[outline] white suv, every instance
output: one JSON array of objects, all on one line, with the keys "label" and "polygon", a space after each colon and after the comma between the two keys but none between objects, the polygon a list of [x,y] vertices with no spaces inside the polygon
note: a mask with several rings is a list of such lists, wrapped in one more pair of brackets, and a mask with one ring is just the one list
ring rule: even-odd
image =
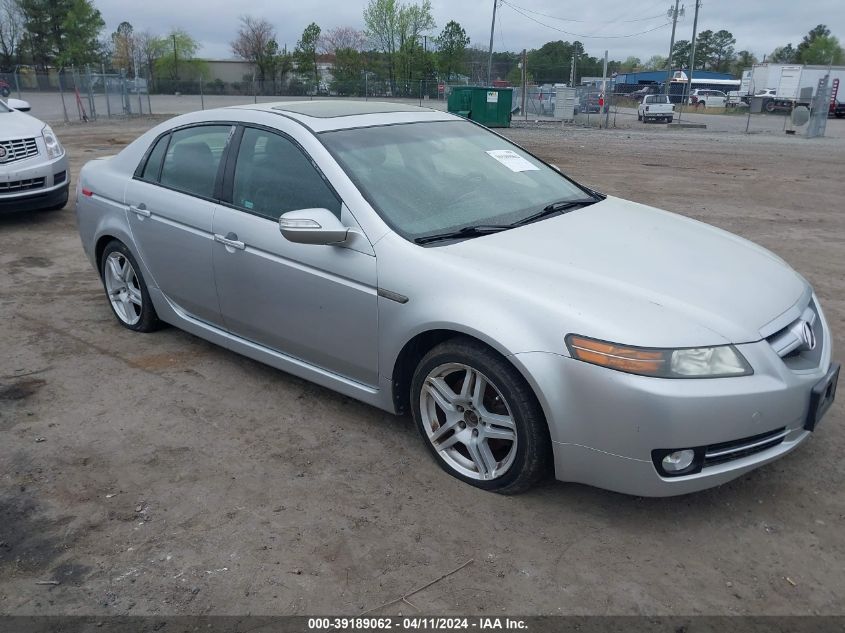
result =
[{"label": "white suv", "polygon": [[725,108],[727,100],[727,94],[721,91],[710,89],[695,89],[690,93],[689,104],[697,108],[702,107],[710,107]]},{"label": "white suv", "polygon": [[52,129],[43,122],[25,113],[31,108],[27,102],[9,98],[7,102],[0,101],[0,211],[28,211],[40,209],[62,209],[67,202],[69,181],[68,162],[65,151]]}]

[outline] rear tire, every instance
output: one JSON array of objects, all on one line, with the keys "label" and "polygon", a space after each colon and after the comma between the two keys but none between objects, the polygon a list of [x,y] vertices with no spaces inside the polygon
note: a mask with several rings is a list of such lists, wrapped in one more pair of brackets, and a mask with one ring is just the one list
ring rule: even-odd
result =
[{"label": "rear tire", "polygon": [[100,262],[100,272],[107,298],[113,313],[121,325],[135,332],[151,332],[161,328],[161,322],[158,318],[146,285],[137,262],[127,247],[121,241],[113,240],[104,249]]},{"label": "rear tire", "polygon": [[458,337],[437,345],[423,357],[415,371],[411,386],[411,406],[414,420],[426,446],[443,470],[470,485],[504,494],[516,494],[533,486],[550,473],[552,461],[551,441],[543,412],[530,386],[507,360],[490,348],[474,340]]}]

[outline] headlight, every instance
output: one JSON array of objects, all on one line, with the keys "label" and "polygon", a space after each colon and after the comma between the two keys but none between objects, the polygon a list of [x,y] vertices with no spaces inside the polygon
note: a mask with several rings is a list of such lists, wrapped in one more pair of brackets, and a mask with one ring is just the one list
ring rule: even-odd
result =
[{"label": "headlight", "polygon": [[57,137],[49,125],[46,125],[42,130],[42,136],[46,146],[47,156],[51,159],[56,159],[62,156],[64,152],[64,150]]},{"label": "headlight", "polygon": [[753,371],[750,365],[734,346],[728,345],[710,347],[673,349],[661,348],[647,348],[626,346],[571,334],[566,337],[566,344],[573,358],[593,364],[633,374],[664,378],[707,378],[751,375]]}]

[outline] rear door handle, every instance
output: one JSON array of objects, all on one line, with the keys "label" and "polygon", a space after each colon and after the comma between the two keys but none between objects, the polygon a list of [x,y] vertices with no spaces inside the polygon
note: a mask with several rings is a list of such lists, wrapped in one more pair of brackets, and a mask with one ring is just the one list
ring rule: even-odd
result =
[{"label": "rear door handle", "polygon": [[130,205],[129,210],[134,213],[140,217],[151,217],[151,212],[147,209],[145,204],[142,203],[138,205]]},{"label": "rear door handle", "polygon": [[225,246],[236,249],[243,250],[246,248],[244,242],[237,240],[237,235],[233,233],[230,233],[226,236],[221,235],[217,234],[214,234],[214,240],[225,245]]}]

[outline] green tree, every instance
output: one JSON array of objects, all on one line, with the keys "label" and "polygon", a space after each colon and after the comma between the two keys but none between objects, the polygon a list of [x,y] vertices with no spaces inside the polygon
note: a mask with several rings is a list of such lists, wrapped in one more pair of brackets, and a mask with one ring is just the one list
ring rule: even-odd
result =
[{"label": "green tree", "polygon": [[[662,70],[666,68],[668,62],[667,58],[660,55],[654,55],[643,63],[642,68],[645,70]],[[680,61],[673,56],[673,66],[678,66],[683,64]]]},{"label": "green tree", "polygon": [[713,55],[714,47],[714,34],[712,30],[704,30],[698,34],[696,39],[695,56],[695,69],[701,69],[703,70],[707,68]]},{"label": "green tree", "polygon": [[711,48],[708,62],[710,69],[718,71],[727,72],[736,55],[734,46],[736,43],[736,38],[728,31],[723,29],[714,33],[710,41]]},{"label": "green tree", "polygon": [[[513,86],[522,86],[522,70],[517,64],[507,73],[506,80]],[[526,74],[526,84],[534,84],[534,76],[529,70]]]},{"label": "green tree", "polygon": [[334,49],[335,60],[332,75],[331,90],[339,95],[346,95],[357,96],[362,94],[365,58],[361,52],[351,47]]},{"label": "green tree", "polygon": [[790,42],[785,46],[776,48],[768,57],[768,61],[775,63],[796,63],[798,60],[798,55],[796,50]]},{"label": "green tree", "polygon": [[802,39],[796,49],[796,59],[800,60],[805,52],[813,43],[818,38],[826,38],[831,36],[831,31],[825,24],[819,24],[808,32]]},{"label": "green tree", "polygon": [[167,42],[161,37],[153,34],[149,29],[135,35],[136,44],[141,67],[141,71],[146,70],[146,77],[152,85],[154,84],[157,75],[155,69],[157,63],[166,53]]},{"label": "green tree", "polygon": [[81,65],[101,60],[102,47],[99,41],[99,36],[105,24],[100,13],[90,0],[18,0],[18,6],[22,15],[25,37],[33,64],[38,68],[43,70],[52,65]]},{"label": "green tree", "polygon": [[815,37],[809,45],[800,52],[799,57],[799,61],[804,64],[835,65],[841,65],[845,59],[845,54],[837,38],[831,35]]},{"label": "green tree", "polygon": [[420,4],[403,5],[394,0],[370,0],[363,14],[366,35],[374,45],[375,49],[383,54],[389,79],[393,85],[400,73],[408,79],[412,78],[415,64],[419,67],[423,61],[419,53],[421,47],[419,41],[424,32],[435,28],[436,24],[432,16],[431,0],[425,0]]},{"label": "green tree", "polygon": [[112,51],[111,60],[113,68],[118,70],[122,69],[132,76],[136,63],[136,45],[133,26],[128,22],[125,21],[120,23],[116,30],[111,36],[111,41]]},{"label": "green tree", "polygon": [[462,68],[466,51],[470,41],[463,28],[456,21],[449,21],[441,33],[435,40],[438,48],[437,57],[437,65],[442,77],[447,81],[451,81],[453,73],[458,73]]},{"label": "green tree", "polygon": [[315,86],[319,86],[319,74],[317,60],[317,49],[320,39],[321,28],[313,22],[305,28],[301,37],[297,44],[293,54],[297,67],[298,73],[304,76],[308,76],[313,78]]},{"label": "green tree", "polygon": [[620,63],[619,70],[621,72],[632,72],[642,67],[642,63],[640,58],[634,56],[630,56],[624,61]]},{"label": "green tree", "polygon": [[205,64],[199,60],[195,59],[195,54],[200,48],[198,43],[185,30],[174,28],[163,39],[163,54],[156,61],[156,72],[159,77],[164,76],[173,81],[195,79],[204,74]]},{"label": "green tree", "polygon": [[747,69],[758,63],[757,57],[752,53],[746,50],[743,50],[738,52],[732,66],[731,73],[737,77],[741,76],[742,72]]},{"label": "green tree", "polygon": [[689,40],[677,40],[672,47],[672,60],[673,68],[688,68],[691,51],[691,45]]}]

